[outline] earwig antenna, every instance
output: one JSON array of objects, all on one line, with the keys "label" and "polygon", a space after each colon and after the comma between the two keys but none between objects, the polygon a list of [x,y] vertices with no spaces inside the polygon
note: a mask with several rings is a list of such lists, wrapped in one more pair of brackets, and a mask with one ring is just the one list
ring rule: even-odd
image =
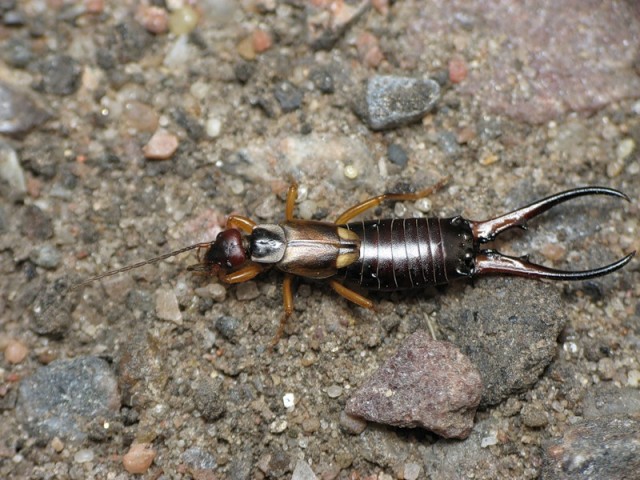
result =
[{"label": "earwig antenna", "polygon": [[176,256],[188,251],[200,248],[206,248],[211,246],[214,242],[202,242],[200,243],[194,244],[156,257],[130,265],[103,273],[89,278],[69,287],[67,291],[72,291],[87,285],[100,279],[136,269],[146,265],[154,264],[171,257]]}]

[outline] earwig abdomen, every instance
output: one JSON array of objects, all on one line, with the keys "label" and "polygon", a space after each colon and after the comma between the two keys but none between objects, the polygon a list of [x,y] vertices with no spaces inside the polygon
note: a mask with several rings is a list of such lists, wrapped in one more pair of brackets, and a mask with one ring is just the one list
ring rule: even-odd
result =
[{"label": "earwig abdomen", "polygon": [[359,236],[361,241],[359,259],[344,269],[343,274],[345,280],[369,290],[387,291],[418,288],[446,284],[457,278],[470,275],[472,270],[468,253],[473,251],[473,239],[468,224],[457,217],[452,219],[426,218],[385,219],[352,223],[344,226]]}]

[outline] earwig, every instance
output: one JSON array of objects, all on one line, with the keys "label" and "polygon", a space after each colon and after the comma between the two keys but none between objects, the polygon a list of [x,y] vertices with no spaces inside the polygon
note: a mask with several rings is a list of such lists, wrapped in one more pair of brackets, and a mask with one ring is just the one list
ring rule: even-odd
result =
[{"label": "earwig", "polygon": [[370,291],[390,291],[423,288],[447,284],[455,280],[489,274],[501,274],[558,280],[583,280],[609,274],[625,266],[636,255],[634,251],[610,265],[583,271],[563,271],[532,263],[525,257],[514,257],[481,247],[506,230],[516,227],[526,229],[526,222],[555,206],[578,197],[590,195],[607,195],[630,201],[624,193],[610,188],[593,186],[571,189],[545,198],[506,214],[484,221],[472,221],[459,216],[448,218],[413,218],[383,219],[352,222],[355,217],[388,200],[403,201],[424,198],[443,186],[444,180],[418,193],[386,194],[376,196],[346,210],[334,223],[305,220],[294,217],[294,206],[297,195],[297,185],[291,185],[287,195],[284,222],[277,224],[257,224],[247,217],[234,215],[228,217],[225,230],[219,233],[215,241],[199,243],[154,258],[93,277],[71,288],[77,288],[99,279],[160,261],[194,249],[205,249],[204,258],[187,269],[209,275],[217,275],[225,284],[245,283],[273,266],[284,273],[283,291],[284,313],[274,343],[278,340],[293,309],[292,281],[295,276],[327,281],[338,294],[361,307],[373,309],[373,301],[349,288],[354,285]]}]

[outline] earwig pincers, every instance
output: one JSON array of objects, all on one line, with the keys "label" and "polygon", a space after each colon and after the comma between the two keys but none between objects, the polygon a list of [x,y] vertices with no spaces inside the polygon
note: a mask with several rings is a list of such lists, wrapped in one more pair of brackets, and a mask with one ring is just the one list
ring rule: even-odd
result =
[{"label": "earwig pincers", "polygon": [[630,200],[624,193],[610,188],[593,186],[571,189],[545,198],[506,214],[484,221],[472,221],[459,216],[448,218],[395,218],[351,222],[355,217],[388,200],[414,200],[425,197],[443,186],[444,180],[418,193],[386,194],[376,196],[346,210],[332,223],[294,218],[294,207],[298,187],[294,184],[289,188],[285,210],[285,221],[278,224],[257,224],[247,217],[234,215],[228,217],[226,227],[214,241],[195,244],[158,257],[94,277],[76,286],[81,286],[98,279],[162,260],[193,249],[205,249],[204,258],[187,269],[209,275],[218,275],[223,282],[231,284],[244,282],[273,267],[285,273],[283,285],[284,314],[274,342],[278,340],[293,309],[292,280],[296,276],[327,281],[336,292],[350,301],[365,308],[373,308],[372,301],[351,289],[350,284],[374,291],[388,291],[423,288],[447,284],[457,279],[490,274],[501,274],[558,280],[583,280],[611,273],[625,266],[635,255],[635,251],[609,265],[584,271],[563,271],[532,263],[525,257],[513,257],[482,247],[506,230],[517,227],[525,229],[527,221],[561,203],[586,195],[605,195]]}]

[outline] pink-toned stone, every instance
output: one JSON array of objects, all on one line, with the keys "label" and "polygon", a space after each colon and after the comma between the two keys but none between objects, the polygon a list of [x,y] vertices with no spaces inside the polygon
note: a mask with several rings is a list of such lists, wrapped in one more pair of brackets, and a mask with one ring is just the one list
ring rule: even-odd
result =
[{"label": "pink-toned stone", "polygon": [[141,474],[146,472],[151,465],[156,455],[156,453],[151,444],[146,443],[132,444],[130,449],[123,457],[123,465],[126,471],[133,474]]},{"label": "pink-toned stone", "polygon": [[471,433],[476,409],[482,397],[483,387],[480,373],[467,357],[462,354],[456,346],[448,342],[432,340],[425,331],[418,331],[409,337],[400,348],[347,402],[345,410],[348,414],[358,416],[370,421],[401,427],[421,427],[432,431],[445,438],[466,438]]},{"label": "pink-toned stone", "polygon": [[170,158],[174,154],[178,147],[179,141],[177,137],[164,129],[158,129],[153,135],[147,144],[143,148],[144,155],[147,159],[158,160],[162,160]]},{"label": "pink-toned stone", "polygon": [[160,7],[140,4],[136,11],[135,20],[148,31],[155,34],[162,34],[167,32],[169,27],[169,16],[167,11]]},{"label": "pink-toned stone", "polygon": [[384,59],[384,55],[379,46],[378,38],[374,35],[368,32],[364,32],[357,36],[356,47],[362,64],[368,67],[377,67]]},{"label": "pink-toned stone", "polygon": [[449,80],[453,83],[459,83],[466,79],[468,72],[467,65],[465,61],[462,57],[453,57],[449,62],[448,70],[449,72]]},{"label": "pink-toned stone", "polygon": [[273,45],[273,40],[270,34],[266,30],[258,29],[253,32],[252,36],[252,40],[253,50],[257,53],[262,53],[269,49]]},{"label": "pink-toned stone", "polygon": [[17,364],[21,363],[25,359],[28,354],[29,350],[26,345],[21,342],[17,340],[10,340],[7,344],[4,351],[4,356],[6,361],[11,364]]}]

